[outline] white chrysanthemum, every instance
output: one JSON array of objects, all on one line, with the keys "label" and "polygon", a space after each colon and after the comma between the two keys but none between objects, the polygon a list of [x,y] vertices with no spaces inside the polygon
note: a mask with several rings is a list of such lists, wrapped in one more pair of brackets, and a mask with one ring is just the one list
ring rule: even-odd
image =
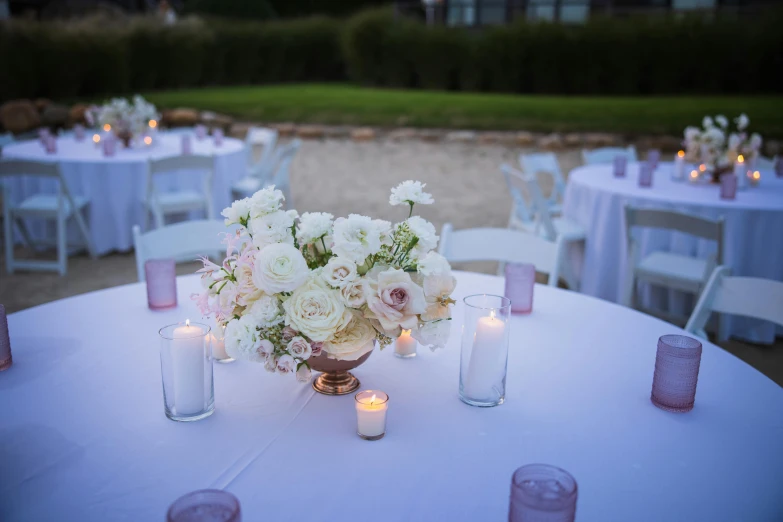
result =
[{"label": "white chrysanthemum", "polygon": [[401,205],[424,204],[432,204],[433,200],[432,195],[423,191],[426,185],[418,181],[409,180],[404,182],[392,189],[389,201],[392,206]]},{"label": "white chrysanthemum", "polygon": [[444,256],[441,255],[436,252],[429,252],[426,256],[419,260],[417,264],[417,271],[424,276],[441,275],[450,275],[451,271],[450,265]]},{"label": "white chrysanthemum", "polygon": [[684,134],[685,139],[690,142],[690,141],[694,141],[699,139],[701,135],[701,130],[696,127],[690,126],[685,129]]},{"label": "white chrysanthemum", "polygon": [[380,230],[370,217],[352,214],[347,218],[340,218],[335,221],[334,226],[332,251],[339,256],[353,261],[358,264],[362,264],[368,256],[376,253],[380,250],[381,244]]},{"label": "white chrysanthemum", "polygon": [[424,253],[428,252],[436,247],[439,237],[436,233],[434,225],[426,220],[418,216],[412,216],[405,221],[411,231],[419,240],[414,248],[419,252]]},{"label": "white chrysanthemum", "polygon": [[259,346],[262,340],[259,336],[254,318],[248,314],[239,319],[235,319],[228,322],[225,329],[224,338],[226,351],[231,357],[239,359],[244,359],[256,362],[262,362],[266,360],[266,356],[263,350],[259,351]]},{"label": "white chrysanthemum", "polygon": [[276,190],[273,186],[269,186],[255,193],[250,199],[250,218],[257,218],[275,212],[280,209],[285,198],[283,194],[280,190]]},{"label": "white chrysanthemum", "polygon": [[738,130],[742,131],[746,129],[749,125],[750,121],[747,115],[743,113],[734,120],[737,125]]},{"label": "white chrysanthemum", "polygon": [[451,320],[439,320],[421,324],[419,328],[411,331],[411,335],[421,344],[425,346],[429,346],[432,350],[445,347],[449,337],[451,326]]},{"label": "white chrysanthemum", "polygon": [[238,224],[242,221],[247,222],[250,211],[250,198],[244,198],[233,202],[231,206],[224,209],[221,214],[225,219],[225,225],[228,226],[234,224]]},{"label": "white chrysanthemum", "polygon": [[248,227],[252,237],[253,244],[260,249],[272,244],[279,243],[294,244],[293,231],[292,231],[297,214],[295,210],[284,211],[280,210],[250,220]]},{"label": "white chrysanthemum", "polygon": [[705,139],[714,146],[721,147],[725,141],[725,135],[723,131],[716,127],[710,127],[705,133]]},{"label": "white chrysanthemum", "polygon": [[333,221],[333,215],[325,212],[312,212],[305,213],[301,216],[297,230],[297,239],[301,245],[309,244],[331,234]]},{"label": "white chrysanthemum", "polygon": [[728,119],[723,115],[717,115],[715,118],[715,122],[722,128],[724,129],[728,127]]},{"label": "white chrysanthemum", "polygon": [[390,245],[393,243],[392,236],[392,223],[388,221],[379,219],[374,219],[373,222],[376,226],[379,231],[380,235],[381,243],[386,245]]},{"label": "white chrysanthemum", "polygon": [[330,286],[338,288],[343,288],[349,283],[353,281],[358,277],[357,266],[353,261],[338,257],[332,257],[324,267],[321,273],[322,277]]},{"label": "white chrysanthemum", "polygon": [[715,126],[712,118],[709,116],[705,116],[702,121],[702,125],[705,129],[709,129]]},{"label": "white chrysanthemum", "polygon": [[376,336],[376,331],[367,319],[362,318],[358,314],[354,314],[348,324],[341,330],[337,332],[329,341],[324,343],[323,348],[330,358],[341,360],[356,360],[372,350],[374,347],[374,340]]},{"label": "white chrysanthemum", "polygon": [[257,254],[254,262],[253,281],[254,285],[268,294],[293,291],[307,279],[309,272],[306,262],[300,251],[288,244],[278,243],[266,247]]},{"label": "white chrysanthemum", "polygon": [[246,309],[245,314],[253,317],[257,325],[264,328],[267,328],[282,322],[284,318],[284,314],[280,304],[279,299],[275,296],[263,295],[256,300]]},{"label": "white chrysanthemum", "polygon": [[741,142],[741,138],[738,134],[734,133],[731,133],[728,140],[728,145],[729,149],[737,151],[735,150],[740,146]]},{"label": "white chrysanthemum", "polygon": [[324,341],[330,338],[339,330],[345,327],[351,316],[350,312],[346,309],[338,291],[329,288],[317,272],[308,281],[295,290],[291,296],[283,304],[286,314],[285,323],[314,341]]}]

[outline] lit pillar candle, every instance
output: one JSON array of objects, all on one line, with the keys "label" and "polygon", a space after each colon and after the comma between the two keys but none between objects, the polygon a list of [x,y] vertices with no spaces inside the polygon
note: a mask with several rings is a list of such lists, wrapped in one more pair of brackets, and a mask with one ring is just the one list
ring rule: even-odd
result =
[{"label": "lit pillar candle", "polygon": [[493,388],[502,377],[505,365],[504,354],[504,347],[505,325],[504,321],[494,317],[494,313],[489,316],[479,318],[475,333],[467,374],[464,383],[464,393],[468,396],[475,399],[490,398],[494,396]]},{"label": "lit pillar candle", "polygon": [[386,417],[388,406],[388,395],[381,391],[367,390],[356,394],[355,399],[357,418],[357,432],[359,436],[367,440],[378,440],[384,436],[386,428]]},{"label": "lit pillar candle", "polygon": [[737,159],[734,165],[734,173],[738,178],[746,176],[746,168],[743,155],[738,155]]},{"label": "lit pillar candle", "polygon": [[178,326],[173,332],[171,346],[172,374],[174,389],[174,407],[177,415],[187,415],[201,412],[205,408],[204,391],[204,360],[205,356],[204,347],[204,330],[197,326],[192,326],[187,319],[185,326]]},{"label": "lit pillar candle", "polygon": [[402,330],[401,334],[395,342],[395,355],[402,358],[408,358],[416,356],[417,342],[411,335],[411,330]]},{"label": "lit pillar candle", "polygon": [[101,139],[101,135],[97,133],[95,134],[94,134],[92,139],[94,143],[96,148],[98,148],[100,147]]},{"label": "lit pillar candle", "polygon": [[761,176],[759,170],[758,172],[757,170],[752,172],[748,171],[747,175],[749,184],[754,187],[758,185],[760,181]]},{"label": "lit pillar candle", "polygon": [[685,151],[680,150],[675,157],[673,176],[673,179],[679,181],[683,180],[685,177]]}]

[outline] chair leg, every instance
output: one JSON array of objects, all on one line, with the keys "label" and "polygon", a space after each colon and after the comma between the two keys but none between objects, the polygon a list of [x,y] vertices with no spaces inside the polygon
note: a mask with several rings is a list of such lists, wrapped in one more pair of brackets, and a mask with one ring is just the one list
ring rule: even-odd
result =
[{"label": "chair leg", "polygon": [[144,208],[144,229],[142,229],[146,232],[150,230],[150,222],[149,224],[150,218],[150,210],[149,208],[145,203]]},{"label": "chair leg", "polygon": [[22,218],[18,218],[13,221],[15,221],[22,237],[23,241],[27,247],[33,250],[39,250],[32,238],[30,234],[26,224]]},{"label": "chair leg", "polygon": [[630,308],[634,308],[633,297],[635,285],[635,275],[632,267],[627,267],[628,273],[625,279],[621,303],[622,305]]},{"label": "chair leg", "polygon": [[155,223],[155,229],[159,229],[165,226],[165,216],[161,210],[161,209],[157,207],[153,207],[153,216]]},{"label": "chair leg", "polygon": [[66,239],[67,227],[67,221],[61,212],[57,218],[57,248],[58,270],[61,276],[65,275],[67,271],[67,243]]}]

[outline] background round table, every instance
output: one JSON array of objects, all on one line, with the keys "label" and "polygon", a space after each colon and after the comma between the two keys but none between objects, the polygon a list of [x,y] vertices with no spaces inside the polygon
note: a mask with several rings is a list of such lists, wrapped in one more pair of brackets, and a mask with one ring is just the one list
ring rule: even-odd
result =
[{"label": "background round table", "polygon": [[358,438],[353,396],[325,397],[290,376],[267,374],[261,365],[244,361],[215,365],[216,413],[200,422],[177,424],[163,415],[158,328],[199,314],[188,296],[201,286],[195,275],[178,279],[179,308],[164,313],[147,310],[144,285],[133,284],[55,302],[8,316],[14,363],[0,378],[0,519],[15,522],[77,520],[123,521],[162,520],[168,505],[181,494],[200,488],[224,488],[240,498],[245,520],[308,521],[505,521],[512,471],[522,464],[541,462],[562,466],[577,478],[579,490],[577,521],[778,521],[783,519],[783,451],[783,388],[723,350],[705,342],[695,408],[687,414],[667,413],[650,404],[650,391],[658,336],[682,331],[644,314],[576,293],[537,285],[533,314],[512,317],[506,403],[491,409],[472,408],[457,399],[463,298],[474,293],[503,293],[502,278],[457,272],[456,306],[449,346],[436,352],[421,348],[416,359],[397,359],[390,348],[376,352],[356,372],[364,388],[381,389],[390,394],[387,435],[375,443]]},{"label": "background round table", "polygon": [[[671,179],[673,163],[662,163],[654,173],[652,188],[643,188],[638,185],[639,164],[629,164],[626,178],[614,178],[612,164],[583,166],[572,171],[569,175],[564,204],[564,215],[582,225],[588,233],[584,251],[576,247],[576,265],[581,267],[581,293],[620,303],[628,259],[624,207],[628,204],[639,207],[673,210],[713,219],[725,218],[723,264],[731,267],[734,275],[765,278],[783,281],[783,179],[776,178],[772,172],[762,172],[761,184],[738,192],[735,200],[726,201],[719,198],[719,186],[714,184],[692,184],[687,181],[676,182]],[[703,257],[715,251],[715,243],[681,233],[655,229],[636,229],[635,234],[644,256],[655,250],[664,250],[682,254]],[[757,342],[772,343],[777,329],[772,323],[740,318],[726,318],[722,325],[724,333]],[[688,315],[695,303],[693,298],[681,292],[647,288],[640,295],[645,305]]]},{"label": "background round table", "polygon": [[[148,148],[126,149],[119,147],[115,156],[104,158],[102,150],[91,141],[91,133],[84,142],[78,142],[72,137],[57,138],[57,153],[48,155],[37,140],[11,144],[3,148],[3,158],[59,162],[65,179],[72,194],[85,197],[90,201],[88,224],[97,253],[104,254],[114,250],[127,251],[133,247],[132,226],[137,224],[143,227],[145,222],[143,201],[146,197],[147,162],[152,158],[156,159],[181,155],[181,134],[157,133],[155,145]],[[214,145],[212,138],[198,140],[192,137],[193,154],[215,155],[215,169],[213,175],[213,209],[216,216],[231,203],[231,186],[245,175],[247,158],[243,141],[226,137],[220,148]],[[203,176],[196,172],[182,170],[161,176],[156,186],[162,191],[189,189],[203,191]],[[14,180],[10,185],[12,198],[15,202],[39,192],[52,192],[56,190],[55,181],[23,177]],[[30,228],[33,235],[39,238],[47,234],[43,223],[35,223]],[[75,224],[71,223],[68,234],[78,240]]]}]

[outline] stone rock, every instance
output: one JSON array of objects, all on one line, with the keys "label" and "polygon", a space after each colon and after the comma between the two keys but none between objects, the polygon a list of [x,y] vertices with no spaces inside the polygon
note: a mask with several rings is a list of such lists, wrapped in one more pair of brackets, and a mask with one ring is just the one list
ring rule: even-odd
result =
[{"label": "stone rock", "polygon": [[4,129],[15,134],[23,133],[35,129],[40,126],[41,120],[35,105],[28,100],[14,100],[5,103],[0,108],[0,121]]},{"label": "stone rock", "polygon": [[52,103],[47,106],[43,111],[41,117],[43,125],[48,127],[59,128],[65,127],[69,120],[70,109],[66,106]]},{"label": "stone rock", "polygon": [[324,134],[324,127],[317,125],[304,125],[297,128],[296,133],[298,137],[305,139],[319,139],[323,138]]},{"label": "stone rock", "polygon": [[235,122],[231,127],[230,133],[226,133],[226,135],[237,139],[244,140],[248,132],[251,127],[255,127],[256,125],[250,123],[244,122]]},{"label": "stone rock", "polygon": [[444,139],[449,142],[462,143],[474,143],[477,138],[476,132],[467,130],[468,131],[455,131],[447,133]]},{"label": "stone rock", "polygon": [[43,113],[45,110],[52,102],[51,100],[44,98],[38,98],[33,102],[35,106],[39,113]]},{"label": "stone rock", "polygon": [[68,118],[68,125],[72,126],[76,124],[85,124],[86,122],[85,115],[90,106],[83,104],[75,104],[70,108]]},{"label": "stone rock", "polygon": [[532,132],[523,131],[517,133],[515,139],[516,145],[523,147],[531,146],[535,144],[535,137]]},{"label": "stone rock", "polygon": [[428,130],[424,130],[417,133],[418,138],[422,141],[432,143],[440,141],[442,137],[441,133],[437,131]]},{"label": "stone rock", "polygon": [[365,127],[363,128],[357,128],[351,131],[351,139],[356,142],[372,141],[376,138],[376,133],[374,129]]},{"label": "stone rock", "polygon": [[541,137],[538,141],[538,147],[544,150],[551,151],[563,149],[564,145],[563,140],[560,134],[556,133],[554,133]]},{"label": "stone rock", "polygon": [[584,141],[583,135],[576,133],[569,133],[564,136],[564,145],[571,147],[576,147],[581,146]]},{"label": "stone rock", "polygon": [[478,137],[478,143],[483,145],[503,143],[505,140],[505,136],[503,133],[495,132],[482,132]]},{"label": "stone rock", "polygon": [[612,146],[621,142],[622,141],[619,137],[606,133],[588,133],[584,135],[584,144],[591,148],[604,147]]},{"label": "stone rock", "polygon": [[399,128],[392,131],[388,134],[388,139],[395,141],[400,141],[411,140],[417,137],[417,133],[416,129],[410,128]]},{"label": "stone rock", "polygon": [[181,108],[178,108],[166,111],[162,114],[162,123],[169,127],[191,127],[200,123],[201,119],[199,112],[195,109]]},{"label": "stone rock", "polygon": [[296,126],[292,123],[278,123],[270,125],[270,128],[277,130],[280,137],[288,137],[293,136],[296,132]]},{"label": "stone rock", "polygon": [[350,127],[342,126],[330,126],[324,128],[324,137],[332,139],[345,139],[351,136],[352,129]]}]

